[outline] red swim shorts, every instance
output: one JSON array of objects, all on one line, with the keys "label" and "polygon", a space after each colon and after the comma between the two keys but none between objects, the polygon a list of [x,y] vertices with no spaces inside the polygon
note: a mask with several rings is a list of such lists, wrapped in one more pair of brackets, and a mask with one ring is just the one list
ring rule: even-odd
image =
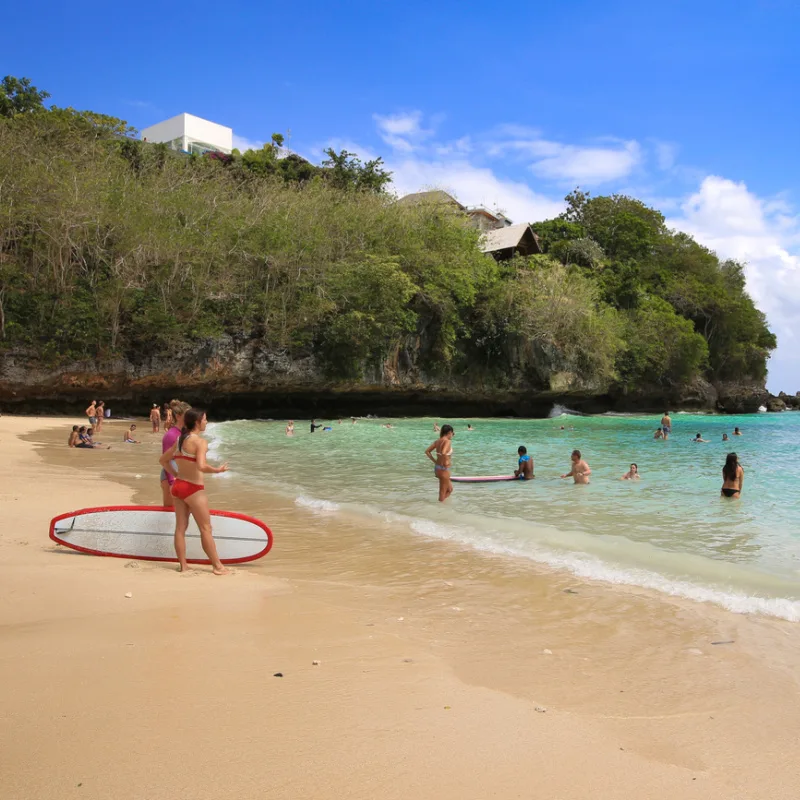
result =
[{"label": "red swim shorts", "polygon": [[185,501],[189,497],[195,493],[204,489],[203,485],[192,483],[179,478],[177,478],[171,488],[171,492],[172,496]]}]

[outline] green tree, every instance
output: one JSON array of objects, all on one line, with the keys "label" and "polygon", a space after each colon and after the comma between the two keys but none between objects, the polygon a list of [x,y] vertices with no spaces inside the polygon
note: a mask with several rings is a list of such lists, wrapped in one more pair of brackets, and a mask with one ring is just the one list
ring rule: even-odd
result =
[{"label": "green tree", "polygon": [[5,76],[0,84],[0,117],[12,117],[18,114],[23,114],[38,111],[44,108],[43,101],[51,96],[48,92],[39,90],[34,86],[29,78],[18,78],[11,76]]}]

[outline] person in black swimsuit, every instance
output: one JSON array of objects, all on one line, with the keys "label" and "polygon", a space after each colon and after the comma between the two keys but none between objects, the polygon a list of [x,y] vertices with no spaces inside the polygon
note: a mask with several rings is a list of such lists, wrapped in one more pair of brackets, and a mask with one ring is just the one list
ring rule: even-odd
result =
[{"label": "person in black swimsuit", "polygon": [[722,471],[723,477],[723,485],[721,489],[721,495],[728,498],[737,499],[741,496],[743,485],[743,469],[739,463],[737,454],[733,452],[727,455],[725,464]]}]

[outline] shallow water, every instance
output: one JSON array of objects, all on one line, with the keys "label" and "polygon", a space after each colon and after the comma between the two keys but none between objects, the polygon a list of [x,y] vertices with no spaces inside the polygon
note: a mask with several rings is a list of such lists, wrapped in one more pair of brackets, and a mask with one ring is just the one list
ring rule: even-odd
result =
[{"label": "shallow water", "polygon": [[[435,439],[431,419],[392,420],[393,429],[383,428],[381,420],[332,422],[332,431],[310,434],[308,423],[298,423],[294,437],[285,437],[283,422],[240,421],[209,426],[213,457],[229,460],[231,471],[221,478],[281,495],[314,512],[364,519],[363,536],[369,538],[377,520],[421,538],[443,539],[524,562],[532,560],[588,578],[633,585],[718,604],[735,611],[761,613],[800,621],[800,504],[796,489],[800,476],[800,462],[794,456],[800,430],[800,413],[730,417],[683,414],[673,415],[673,435],[665,442],[651,439],[660,417],[630,416],[561,417],[545,420],[470,419],[476,430],[466,431],[467,420],[437,420],[455,424],[453,475],[489,475],[509,473],[516,467],[516,448],[524,443],[535,460],[536,481],[459,485],[448,503],[439,505],[433,470],[423,451]],[[724,455],[735,449],[746,472],[743,499],[734,501],[719,498]],[[593,472],[590,486],[576,486],[558,476],[569,469],[569,455],[573,448],[581,449]],[[637,483],[618,480],[635,460],[643,478]],[[731,433],[738,425],[745,435],[722,443],[722,432]],[[694,445],[690,440],[699,431],[711,443]]]}]

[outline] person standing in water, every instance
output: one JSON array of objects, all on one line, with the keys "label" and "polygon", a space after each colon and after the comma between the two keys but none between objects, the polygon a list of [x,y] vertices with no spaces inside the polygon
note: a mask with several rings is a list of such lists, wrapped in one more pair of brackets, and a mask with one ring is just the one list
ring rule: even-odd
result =
[{"label": "person standing in water", "polygon": [[150,421],[152,425],[152,433],[155,434],[159,432],[161,419],[159,408],[157,404],[153,404],[149,415]]},{"label": "person standing in water", "polygon": [[214,541],[207,497],[204,486],[204,475],[227,472],[227,463],[215,468],[206,461],[208,443],[199,435],[206,430],[207,420],[206,413],[199,409],[189,409],[184,415],[184,425],[180,435],[171,450],[163,453],[159,461],[163,469],[172,474],[175,479],[171,492],[174,499],[175,523],[174,544],[180,572],[189,570],[186,552],[186,533],[191,515],[194,519],[200,531],[202,549],[210,560],[215,576],[229,573],[220,560]]},{"label": "person standing in water", "polygon": [[632,463],[628,472],[622,476],[621,480],[640,480],[640,477],[637,464]]},{"label": "person standing in water", "polygon": [[[175,444],[180,436],[184,421],[185,414],[190,408],[189,404],[178,400],[173,400],[170,405],[177,424],[167,430],[162,438],[162,454],[173,450]],[[160,484],[162,492],[162,506],[169,508],[174,506],[173,497],[171,493],[171,488],[175,481],[174,476],[162,467],[160,477]],[[173,469],[178,468],[173,462]]]},{"label": "person standing in water", "polygon": [[734,430],[733,435],[737,436],[741,436],[743,435],[739,428],[735,426]]},{"label": "person standing in water", "polygon": [[721,495],[727,498],[736,499],[740,498],[743,487],[744,470],[739,463],[737,454],[732,452],[727,455],[725,463],[722,470],[723,480],[723,485],[721,489]]},{"label": "person standing in water", "polygon": [[[452,494],[453,488],[450,474],[452,458],[452,446],[451,441],[454,435],[453,426],[446,424],[441,427],[440,437],[426,449],[425,454],[434,464],[435,476],[439,482],[439,502],[443,502]],[[434,459],[433,452],[437,453]]]},{"label": "person standing in water", "polygon": [[318,428],[322,428],[324,426],[321,424],[317,424],[315,419],[312,419],[310,425],[310,432],[313,434]]},{"label": "person standing in water", "polygon": [[286,427],[285,432],[286,436],[290,436],[289,437],[293,436],[294,432],[294,422],[293,420],[289,420]]},{"label": "person standing in water", "polygon": [[660,423],[664,439],[667,439],[671,431],[672,422],[668,411],[665,411]]},{"label": "person standing in water", "polygon": [[582,459],[581,451],[576,449],[571,453],[572,468],[569,472],[561,476],[562,479],[573,477],[575,484],[580,484],[584,485],[590,482],[591,469],[586,461]]},{"label": "person standing in water", "polygon": [[722,437],[722,441],[725,442],[729,441],[729,437],[727,433],[723,433]]},{"label": "person standing in water", "polygon": [[530,480],[534,478],[534,463],[532,457],[527,454],[527,450],[525,446],[520,446],[518,449],[518,467],[514,472],[515,477],[521,480]]}]

